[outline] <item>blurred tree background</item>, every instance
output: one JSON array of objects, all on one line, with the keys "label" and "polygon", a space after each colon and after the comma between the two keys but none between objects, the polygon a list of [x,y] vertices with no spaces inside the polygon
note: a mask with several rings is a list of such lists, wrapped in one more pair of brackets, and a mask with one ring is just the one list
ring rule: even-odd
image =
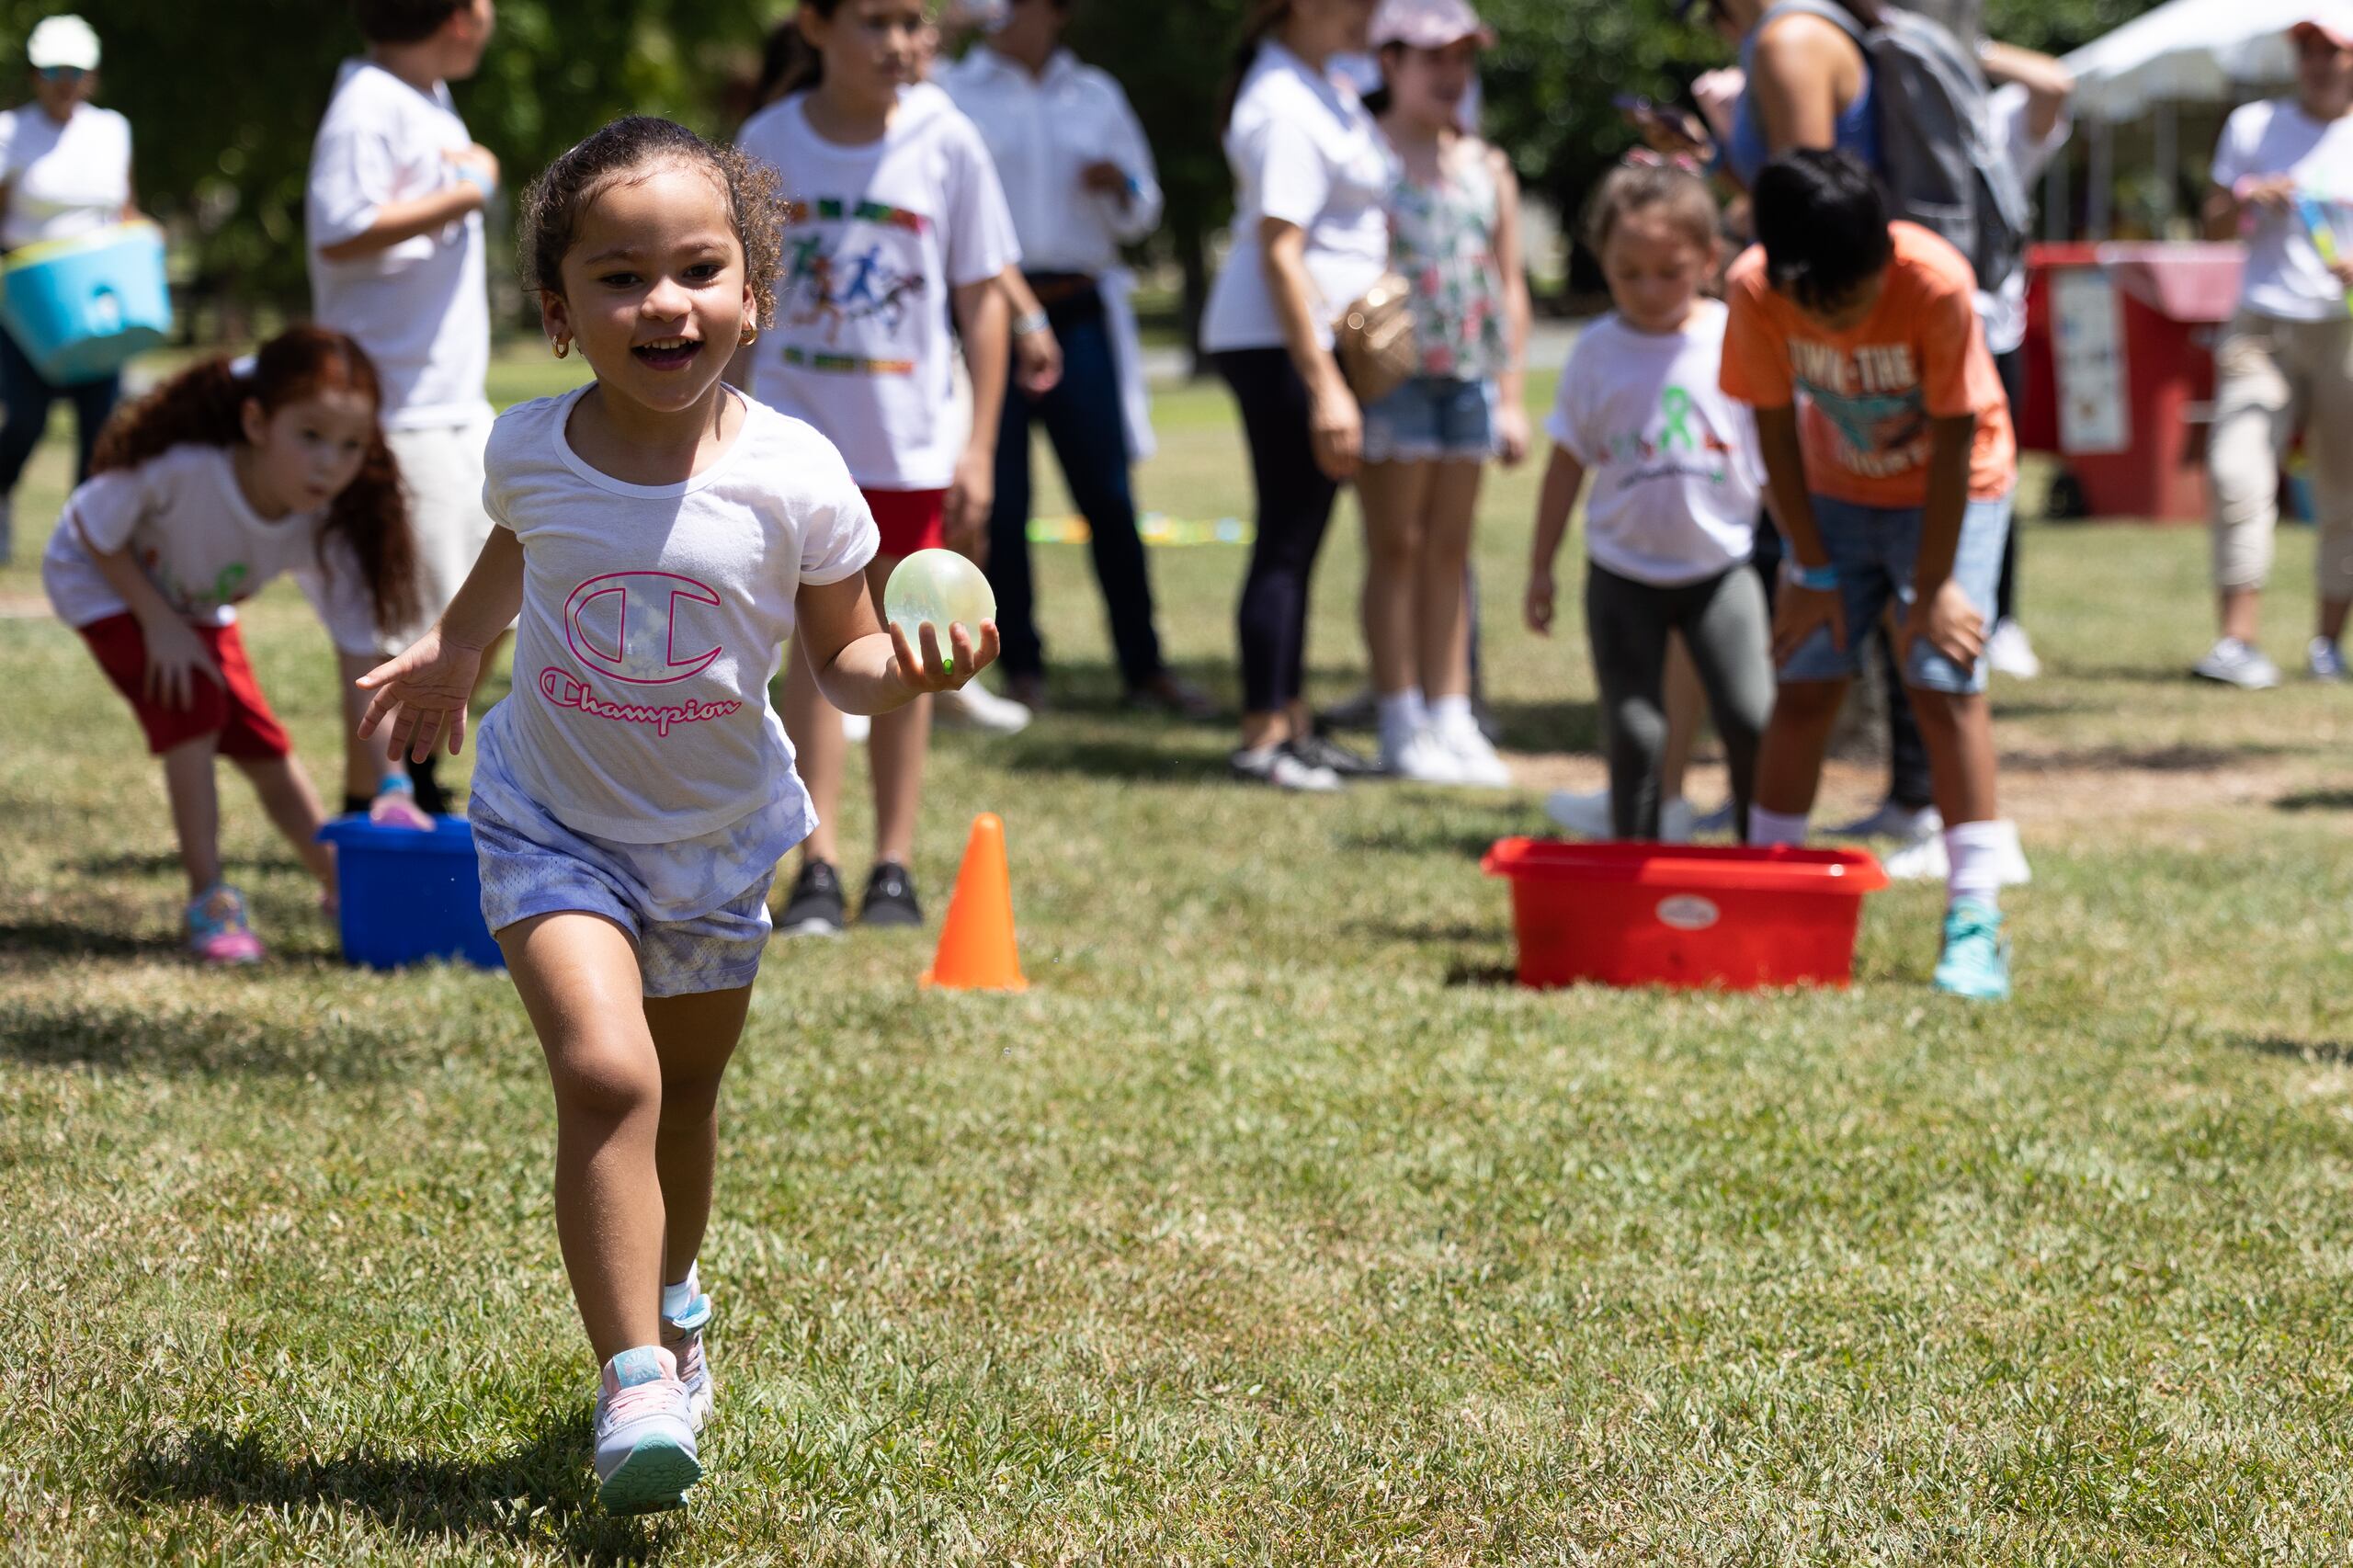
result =
[{"label": "blurred tree background", "polygon": [[[150,0],[81,0],[77,7],[106,42],[103,100],[133,119],[142,200],[179,234],[199,332],[241,335],[252,311],[302,310],[301,190],[311,142],[341,62],[361,48],[342,0],[239,0],[228,6]],[[789,0],[501,0],[499,34],[476,81],[455,87],[460,112],[504,162],[510,191],[580,135],[624,111],[666,113],[712,133],[728,131],[768,25],[792,9]],[[1676,21],[1669,0],[1486,0],[1481,9],[1503,40],[1486,65],[1490,131],[1532,187],[1572,212],[1586,187],[1631,144],[1610,100],[1621,93],[1675,99],[1697,73],[1726,62],[1730,52],[1711,32]],[[1231,191],[1214,119],[1246,0],[1077,0],[1073,44],[1123,81],[1158,151],[1171,202],[1154,255],[1179,267],[1194,301],[1207,279],[1212,238],[1231,215]],[[2153,0],[1986,0],[1990,30],[2013,41],[2062,53],[2150,7]],[[38,18],[68,7],[58,0],[0,0],[0,74],[23,81],[22,40]]]}]

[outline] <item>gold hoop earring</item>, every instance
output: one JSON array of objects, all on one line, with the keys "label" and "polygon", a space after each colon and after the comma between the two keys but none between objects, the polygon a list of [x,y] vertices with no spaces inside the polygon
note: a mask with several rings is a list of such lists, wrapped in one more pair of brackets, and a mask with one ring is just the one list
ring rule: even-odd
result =
[{"label": "gold hoop earring", "polygon": [[554,355],[558,359],[567,359],[573,347],[569,339],[558,339],[552,344]]},{"label": "gold hoop earring", "polygon": [[761,330],[754,324],[739,340],[739,347],[749,347],[758,341]]}]

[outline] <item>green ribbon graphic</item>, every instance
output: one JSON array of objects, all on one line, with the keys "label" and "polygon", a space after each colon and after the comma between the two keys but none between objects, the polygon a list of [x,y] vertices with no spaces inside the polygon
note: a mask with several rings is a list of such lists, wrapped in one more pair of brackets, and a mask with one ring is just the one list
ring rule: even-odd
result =
[{"label": "green ribbon graphic", "polygon": [[1679,446],[1686,450],[1697,450],[1699,443],[1686,423],[1693,409],[1693,400],[1689,393],[1679,386],[1668,385],[1661,395],[1661,407],[1667,423],[1659,441],[1661,450]]}]

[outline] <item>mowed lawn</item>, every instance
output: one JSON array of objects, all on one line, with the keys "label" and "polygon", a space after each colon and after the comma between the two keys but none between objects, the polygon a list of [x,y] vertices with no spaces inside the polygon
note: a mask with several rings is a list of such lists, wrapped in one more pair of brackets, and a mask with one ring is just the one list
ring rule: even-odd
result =
[{"label": "mowed lawn", "polygon": [[[0,577],[0,1558],[24,1562],[874,1563],[2326,1562],[2353,1551],[2353,928],[2347,907],[2353,690],[2228,694],[2181,678],[2209,635],[2201,534],[2118,526],[2034,528],[2026,593],[2049,677],[1998,688],[2010,789],[2037,880],[2011,899],[2019,997],[1977,1009],[1930,994],[1938,890],[1909,885],[1871,901],[1854,992],[1834,994],[1526,994],[1511,985],[1507,895],[1475,862],[1495,837],[1540,828],[1543,786],[1598,781],[1592,680],[1579,634],[1542,644],[1517,625],[1533,472],[1494,486],[1482,553],[1491,684],[1529,788],[1495,798],[1374,787],[1308,801],[1227,784],[1224,726],[1176,727],[1120,711],[1082,550],[1042,551],[1061,710],[1019,739],[942,738],[917,870],[937,915],[973,812],[1007,821],[1030,994],[1010,999],[920,994],[928,935],[775,948],[728,1094],[718,1216],[705,1255],[722,1401],[690,1509],[643,1523],[600,1516],[585,1462],[592,1369],[559,1266],[549,1201],[552,1119],[538,1051],[504,978],[449,969],[388,978],[344,970],[302,876],[230,778],[227,848],[274,953],[256,971],[200,974],[175,956],[179,886],[158,775],[76,639],[44,615],[32,559],[62,493],[64,452],[53,440],[19,500],[20,562]],[[1247,472],[1225,398],[1211,387],[1166,397],[1148,504],[1197,519],[1247,511]],[[324,639],[282,585],[247,618],[261,670],[319,778],[335,778],[335,696]],[[1227,694],[1238,551],[1156,551],[1168,638],[1188,670]],[[1314,683],[1327,699],[1358,684],[1356,521],[1347,511],[1320,580]],[[2287,540],[2271,652],[2290,664],[2307,627],[2311,543]],[[1845,770],[1834,803],[1867,802],[1870,770]]]}]

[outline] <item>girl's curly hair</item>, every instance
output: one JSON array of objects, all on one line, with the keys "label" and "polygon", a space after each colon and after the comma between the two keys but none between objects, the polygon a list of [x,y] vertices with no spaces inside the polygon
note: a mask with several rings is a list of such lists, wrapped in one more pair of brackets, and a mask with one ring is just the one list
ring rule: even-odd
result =
[{"label": "girl's curly hair", "polygon": [[776,173],[734,147],[710,142],[688,128],[657,117],[631,116],[613,122],[564,153],[529,187],[522,206],[520,257],[523,285],[532,292],[563,295],[561,262],[575,243],[582,216],[600,194],[654,166],[676,164],[708,170],[726,194],[733,225],[745,253],[747,278],[761,328],[773,325],[786,211]]},{"label": "girl's curly hair", "polygon": [[[381,409],[382,386],[371,359],[354,340],[338,332],[304,324],[265,343],[243,373],[226,358],[209,358],[176,375],[115,415],[103,431],[93,453],[91,474],[139,467],[182,445],[235,446],[244,440],[244,408],[249,399],[268,415],[324,390],[353,390]],[[389,634],[413,623],[419,610],[418,567],[406,496],[396,460],[379,429],[373,436],[358,474],[332,501],[321,539],[323,566],[327,539],[338,536],[347,544],[365,581],[378,629]]]}]

